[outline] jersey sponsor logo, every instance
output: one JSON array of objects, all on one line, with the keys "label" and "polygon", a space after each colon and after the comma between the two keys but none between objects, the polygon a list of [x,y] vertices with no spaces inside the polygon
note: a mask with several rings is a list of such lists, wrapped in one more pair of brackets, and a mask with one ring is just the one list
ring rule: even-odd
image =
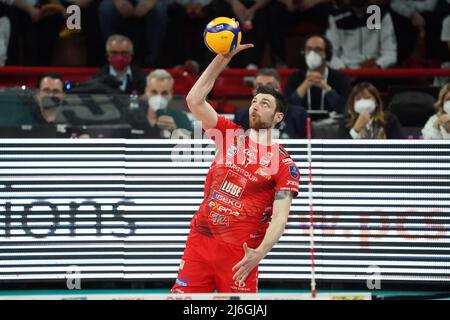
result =
[{"label": "jersey sponsor logo", "polygon": [[293,165],[290,165],[289,167],[289,171],[292,178],[297,179],[299,176],[299,174],[297,166]]},{"label": "jersey sponsor logo", "polygon": [[263,156],[262,156],[259,162],[259,165],[263,166],[261,167],[265,167],[267,168],[270,164],[271,160],[270,160],[269,156],[265,155]]},{"label": "jersey sponsor logo", "polygon": [[240,213],[229,208],[223,206],[219,203],[212,201],[210,201],[209,204],[208,204],[212,211],[216,211],[219,213],[224,213],[230,215],[239,216],[240,214]]},{"label": "jersey sponsor logo", "polygon": [[298,186],[298,182],[297,181],[287,180],[287,185],[290,186],[288,185]]},{"label": "jersey sponsor logo", "polygon": [[291,158],[284,158],[283,160],[282,158],[282,163],[285,164],[295,163],[294,162]]},{"label": "jersey sponsor logo", "polygon": [[225,180],[222,185],[221,187],[221,191],[227,194],[239,199],[241,196],[243,191],[243,187],[241,187],[229,181]]},{"label": "jersey sponsor logo", "polygon": [[268,173],[264,172],[262,168],[258,168],[255,172],[257,174],[258,174],[264,178],[268,180],[272,180],[270,179],[272,178]]},{"label": "jersey sponsor logo", "polygon": [[177,278],[176,280],[176,284],[177,284],[183,287],[187,287],[188,286],[188,282],[187,281],[183,281]]},{"label": "jersey sponsor logo", "polygon": [[213,195],[213,199],[218,199],[216,200],[220,201],[225,204],[230,205],[238,209],[242,209],[243,206],[242,203],[231,199],[225,196],[224,196],[217,192],[214,192]]},{"label": "jersey sponsor logo", "polygon": [[213,225],[224,225],[228,226],[229,224],[230,217],[228,216],[219,214],[215,212],[211,212],[209,216],[210,220],[212,221]]},{"label": "jersey sponsor logo", "polygon": [[236,171],[240,174],[252,181],[258,181],[257,177],[251,174],[247,171],[242,168],[231,162],[227,161],[225,164],[226,167]]},{"label": "jersey sponsor logo", "polygon": [[183,260],[181,260],[179,268],[181,271],[184,267],[185,261]]},{"label": "jersey sponsor logo", "polygon": [[284,187],[282,187],[278,190],[283,191],[285,191],[298,192],[298,188]]}]

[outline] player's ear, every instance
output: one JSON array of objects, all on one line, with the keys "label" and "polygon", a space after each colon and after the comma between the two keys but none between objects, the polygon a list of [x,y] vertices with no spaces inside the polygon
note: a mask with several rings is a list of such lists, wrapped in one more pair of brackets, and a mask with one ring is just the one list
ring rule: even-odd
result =
[{"label": "player's ear", "polygon": [[276,112],[275,114],[275,118],[274,116],[276,123],[277,124],[281,123],[281,121],[282,121],[284,117],[284,113],[280,112]]}]

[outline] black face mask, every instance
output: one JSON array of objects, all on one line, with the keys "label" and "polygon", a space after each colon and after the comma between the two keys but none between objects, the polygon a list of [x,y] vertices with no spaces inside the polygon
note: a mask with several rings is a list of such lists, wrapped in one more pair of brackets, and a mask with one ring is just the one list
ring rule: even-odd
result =
[{"label": "black face mask", "polygon": [[42,108],[45,110],[55,109],[61,105],[62,99],[58,97],[54,96],[45,96],[40,98]]}]

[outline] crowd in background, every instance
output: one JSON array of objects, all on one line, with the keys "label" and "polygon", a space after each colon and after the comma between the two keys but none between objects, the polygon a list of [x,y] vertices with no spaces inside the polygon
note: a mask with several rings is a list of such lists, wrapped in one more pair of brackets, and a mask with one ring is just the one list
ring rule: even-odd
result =
[{"label": "crowd in background", "polygon": [[[217,16],[233,16],[239,21],[246,40],[255,44],[254,48],[233,59],[231,66],[244,67],[258,70],[251,82],[255,93],[257,86],[270,86],[283,93],[289,105],[288,113],[278,129],[281,138],[306,138],[306,117],[313,117],[316,137],[359,139],[402,139],[407,138],[450,139],[450,86],[444,77],[436,78],[434,82],[435,94],[407,93],[385,98],[379,89],[385,84],[376,79],[360,79],[355,83],[341,69],[437,66],[448,67],[450,59],[450,0],[204,0],[77,0],[73,2],[55,1],[49,3],[39,0],[35,3],[25,0],[3,0],[1,5],[0,38],[3,42],[3,61],[8,65],[50,65],[53,50],[59,38],[72,36],[71,31],[64,28],[64,7],[74,3],[82,7],[82,29],[88,54],[88,65],[101,67],[91,80],[72,88],[70,93],[77,94],[89,93],[124,96],[116,101],[120,108],[121,119],[130,125],[131,132],[142,132],[142,137],[173,137],[175,131],[178,137],[191,137],[197,123],[182,108],[174,107],[174,79],[166,69],[182,65],[191,72],[199,73],[213,57],[201,40],[203,30],[208,21]],[[31,124],[74,124],[73,111],[61,111],[65,101],[66,84],[60,74],[45,74],[39,79],[35,99],[36,107],[32,108]],[[315,24],[317,32],[305,36],[298,51],[303,66],[290,76],[283,87],[277,69],[289,67],[286,63],[286,34],[294,24],[305,21]],[[375,3],[380,9],[379,28],[369,28],[367,7]],[[241,108],[230,115],[235,122],[248,130],[248,108]],[[270,60],[263,63],[265,44],[270,45]],[[143,67],[150,67],[153,71],[146,75]]]}]

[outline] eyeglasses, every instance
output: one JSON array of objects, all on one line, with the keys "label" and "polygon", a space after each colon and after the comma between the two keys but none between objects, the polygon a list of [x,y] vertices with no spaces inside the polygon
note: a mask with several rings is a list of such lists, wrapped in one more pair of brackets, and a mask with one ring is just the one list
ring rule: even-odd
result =
[{"label": "eyeglasses", "polygon": [[131,54],[131,52],[129,51],[119,51],[111,50],[113,51],[108,51],[108,54],[111,55],[120,55],[127,56]]}]

